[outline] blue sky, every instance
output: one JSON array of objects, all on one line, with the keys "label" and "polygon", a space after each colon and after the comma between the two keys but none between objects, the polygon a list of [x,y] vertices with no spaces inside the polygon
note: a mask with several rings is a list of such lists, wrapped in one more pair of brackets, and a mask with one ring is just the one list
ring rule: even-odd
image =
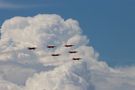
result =
[{"label": "blue sky", "polygon": [[4,20],[16,16],[33,16],[40,13],[53,13],[58,14],[65,18],[65,19],[70,18],[77,19],[80,23],[80,25],[83,30],[84,34],[85,34],[92,40],[90,40],[96,51],[100,53],[100,56],[101,60],[105,60],[109,65],[114,66],[121,66],[134,65],[135,63],[135,12],[135,0],[0,0],[0,24],[2,24]]}]

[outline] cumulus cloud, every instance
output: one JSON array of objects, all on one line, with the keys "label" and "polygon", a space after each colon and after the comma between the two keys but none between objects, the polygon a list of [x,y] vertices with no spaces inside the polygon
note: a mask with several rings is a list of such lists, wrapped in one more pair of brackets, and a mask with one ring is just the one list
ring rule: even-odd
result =
[{"label": "cumulus cloud", "polygon": [[[134,90],[135,86],[135,80],[134,67],[120,68],[112,68],[108,66],[106,62],[100,61],[98,57],[99,53],[95,52],[93,46],[88,46],[89,40],[87,36],[83,35],[79,24],[76,20],[70,19],[64,20],[61,16],[54,14],[40,14],[33,17],[16,17],[6,20],[3,24],[1,30],[2,34],[0,42],[0,90]],[[48,49],[46,45],[53,45],[58,46],[53,49]],[[68,48],[64,47],[65,44],[72,44],[76,46]],[[77,57],[83,58],[79,61],[73,61],[72,58]],[[78,53],[72,54],[67,53],[72,50],[78,51]],[[29,47],[36,47],[36,50],[31,51],[27,49]],[[57,53],[61,55],[57,57],[52,57],[51,54],[57,54]]]}]

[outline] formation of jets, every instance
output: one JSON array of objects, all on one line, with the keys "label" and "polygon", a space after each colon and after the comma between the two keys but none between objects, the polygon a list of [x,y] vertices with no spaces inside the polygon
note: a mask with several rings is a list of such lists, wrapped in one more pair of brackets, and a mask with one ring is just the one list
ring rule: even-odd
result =
[{"label": "formation of jets", "polygon": [[[47,48],[51,49],[52,47],[52,49],[56,47],[57,46],[52,45],[48,45]],[[67,45],[63,45],[68,48],[70,47],[73,47],[75,45],[65,44]],[[35,47],[28,47],[28,50],[35,50],[37,48]],[[68,53],[72,54],[77,53],[79,52],[77,51],[69,51]],[[50,55],[55,57],[57,56],[60,56],[62,54],[52,54]],[[73,58],[71,59],[73,60],[81,60],[81,58],[75,57]]]},{"label": "formation of jets", "polygon": [[[27,47],[28,50],[33,51],[37,49],[37,47]],[[77,61],[81,60],[82,58],[77,57],[73,57],[72,60]],[[52,45],[48,45],[47,48],[52,49],[56,47],[57,46]],[[71,50],[73,51],[69,51],[67,52],[71,54],[78,53],[78,51],[75,51]],[[56,57],[62,55],[60,54],[51,54],[51,56]],[[76,45],[64,45],[64,47],[68,47],[67,48],[75,46]],[[46,90],[45,88],[44,90]]]}]

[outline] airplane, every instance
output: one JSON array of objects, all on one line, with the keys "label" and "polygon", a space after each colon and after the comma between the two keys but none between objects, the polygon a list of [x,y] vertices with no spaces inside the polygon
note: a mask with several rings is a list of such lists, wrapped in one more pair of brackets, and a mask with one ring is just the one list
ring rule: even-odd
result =
[{"label": "airplane", "polygon": [[71,47],[75,45],[73,45],[65,45],[65,47]]},{"label": "airplane", "polygon": [[82,58],[72,58],[72,60],[80,60]]},{"label": "airplane", "polygon": [[50,56],[60,56],[60,54],[53,54]]},{"label": "airplane", "polygon": [[49,45],[48,44],[47,48],[55,48],[57,46]]},{"label": "airplane", "polygon": [[28,47],[28,50],[35,50],[37,48],[35,47]]},{"label": "airplane", "polygon": [[68,52],[72,54],[73,53],[77,53],[77,51],[70,51]]}]

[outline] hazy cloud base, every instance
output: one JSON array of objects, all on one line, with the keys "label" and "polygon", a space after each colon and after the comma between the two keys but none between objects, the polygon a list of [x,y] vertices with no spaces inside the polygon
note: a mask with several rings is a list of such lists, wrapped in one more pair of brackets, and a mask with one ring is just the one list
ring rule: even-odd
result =
[{"label": "hazy cloud base", "polygon": [[[94,50],[92,46],[88,46],[89,40],[85,35],[82,35],[82,31],[79,24],[76,20],[70,19],[65,20],[58,15],[52,14],[40,14],[33,17],[15,17],[4,22],[1,29],[2,33],[0,44],[0,52],[1,50],[0,57],[0,90],[134,90],[135,86],[135,67],[121,68],[112,68],[107,65],[106,62],[99,61],[98,54]],[[57,45],[56,49],[51,50],[45,47],[48,45]],[[60,53],[61,56],[53,58],[50,53]],[[79,61],[72,61],[72,57],[80,57],[83,59]],[[70,54],[67,52],[71,50],[76,50],[79,52],[76,54]],[[38,48],[34,51],[27,50],[27,47],[33,47],[33,46]],[[72,44],[76,46],[69,48],[65,48],[64,45],[67,44]]]}]

